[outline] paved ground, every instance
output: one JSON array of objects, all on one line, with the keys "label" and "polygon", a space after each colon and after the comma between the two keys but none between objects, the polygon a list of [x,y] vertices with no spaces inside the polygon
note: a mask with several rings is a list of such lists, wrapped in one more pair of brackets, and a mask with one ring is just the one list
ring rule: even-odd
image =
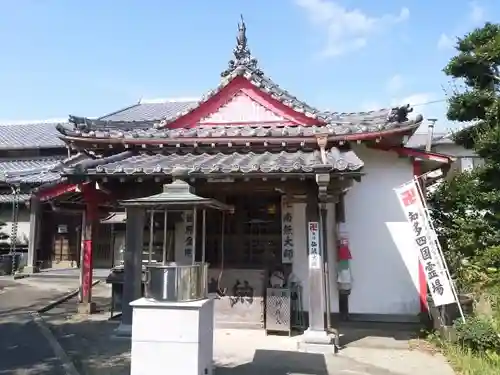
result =
[{"label": "paved ground", "polygon": [[[351,342],[337,355],[326,355],[298,352],[297,347],[300,337],[265,336],[264,332],[255,330],[227,330],[217,329],[215,333],[215,349],[214,357],[216,368],[216,375],[272,375],[307,375],[453,375],[453,372],[442,356],[416,350],[410,350],[404,335],[381,337],[374,335],[356,333],[357,338]],[[75,315],[75,302],[71,300],[44,314],[44,318],[82,375],[128,375],[130,363],[130,341],[121,339],[111,339],[112,334],[118,323],[108,321],[109,289],[104,285],[97,285],[93,293],[101,312],[88,318]]]},{"label": "paved ground", "polygon": [[32,374],[43,375],[47,374],[60,375],[65,374],[61,363],[52,350],[44,336],[30,316],[30,312],[39,308],[65,293],[68,288],[54,283],[49,286],[39,287],[26,283],[14,281],[9,277],[1,277],[0,278],[0,374],[25,375]]}]

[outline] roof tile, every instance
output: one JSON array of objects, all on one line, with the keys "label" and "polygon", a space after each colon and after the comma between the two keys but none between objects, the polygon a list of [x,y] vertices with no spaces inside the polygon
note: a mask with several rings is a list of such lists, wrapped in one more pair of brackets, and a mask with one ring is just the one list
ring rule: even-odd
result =
[{"label": "roof tile", "polygon": [[34,149],[47,148],[51,148],[66,147],[63,141],[59,139],[60,134],[56,128],[57,123],[28,123],[24,124],[12,124],[0,125],[0,150]]},{"label": "roof tile", "polygon": [[[284,173],[293,172],[297,173],[304,172],[312,172],[314,168],[323,165],[319,151],[304,152],[306,151],[288,152],[283,151],[274,153],[268,152],[259,153],[251,152],[214,153],[160,154],[152,154],[143,153],[135,154],[127,158],[107,163],[102,164],[86,171],[90,174],[171,174],[178,170],[182,170],[188,173],[200,173],[204,174],[219,173],[266,173],[279,172]],[[363,163],[353,151],[341,151],[333,149],[327,153],[327,160],[332,170],[343,171],[357,171],[363,167]]]},{"label": "roof tile", "polygon": [[117,122],[131,122],[154,121],[160,121],[166,118],[170,118],[179,112],[195,107],[198,103],[195,101],[166,101],[162,102],[149,103],[147,102],[137,104],[116,112],[100,117],[99,120]]}]

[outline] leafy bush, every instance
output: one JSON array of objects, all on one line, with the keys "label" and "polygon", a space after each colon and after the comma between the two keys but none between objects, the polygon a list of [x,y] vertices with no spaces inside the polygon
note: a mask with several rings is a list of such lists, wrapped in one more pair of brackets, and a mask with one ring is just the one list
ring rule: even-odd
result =
[{"label": "leafy bush", "polygon": [[470,317],[465,322],[461,321],[457,321],[454,325],[457,333],[457,340],[463,347],[468,348],[477,353],[482,353],[490,351],[500,352],[500,335],[497,331],[494,323],[492,319],[480,317]]}]

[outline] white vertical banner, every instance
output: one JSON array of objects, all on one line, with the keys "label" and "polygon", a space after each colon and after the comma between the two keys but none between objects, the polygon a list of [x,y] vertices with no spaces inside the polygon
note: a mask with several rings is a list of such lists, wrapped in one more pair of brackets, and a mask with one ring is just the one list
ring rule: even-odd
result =
[{"label": "white vertical banner", "polygon": [[432,227],[429,222],[417,181],[413,180],[403,185],[394,189],[400,204],[405,214],[407,220],[411,225],[418,255],[424,271],[429,289],[435,306],[440,306],[458,302],[449,278],[448,273],[441,250],[436,241],[437,237]]},{"label": "white vertical banner", "polygon": [[283,195],[282,200],[281,208],[282,226],[282,264],[289,264],[293,263],[294,251],[293,224],[293,205],[286,201],[286,199]]},{"label": "white vertical banner", "polygon": [[309,261],[309,269],[321,269],[321,262],[319,250],[319,222],[308,222],[308,247],[309,253],[308,257]]}]

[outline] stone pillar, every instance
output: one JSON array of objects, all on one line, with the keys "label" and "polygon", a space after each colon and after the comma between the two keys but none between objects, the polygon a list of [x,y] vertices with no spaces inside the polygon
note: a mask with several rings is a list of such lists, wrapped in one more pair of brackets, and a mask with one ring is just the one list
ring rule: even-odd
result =
[{"label": "stone pillar", "polygon": [[38,198],[33,194],[30,200],[30,227],[28,249],[27,260],[27,264],[24,270],[25,273],[30,273],[37,272],[37,255],[39,239],[40,227],[40,215],[42,214],[40,202]]},{"label": "stone pillar", "polygon": [[145,209],[137,207],[127,207],[125,250],[124,257],[124,278],[122,304],[122,318],[120,326],[116,330],[116,335],[121,336],[130,337],[132,333],[132,308],[129,303],[142,297],[142,255],[144,243],[143,242],[145,219]]},{"label": "stone pillar", "polygon": [[304,342],[312,344],[331,344],[332,340],[327,333],[325,322],[325,288],[323,268],[323,247],[320,245],[325,242],[321,240],[323,233],[322,223],[319,208],[319,196],[317,187],[311,184],[307,193],[307,200],[306,215],[308,254],[311,249],[310,232],[309,226],[313,223],[317,226],[317,230],[319,243],[317,245],[317,261],[311,261],[311,254],[307,255],[309,259],[308,268],[309,305],[308,306],[309,326],[304,333]]}]

